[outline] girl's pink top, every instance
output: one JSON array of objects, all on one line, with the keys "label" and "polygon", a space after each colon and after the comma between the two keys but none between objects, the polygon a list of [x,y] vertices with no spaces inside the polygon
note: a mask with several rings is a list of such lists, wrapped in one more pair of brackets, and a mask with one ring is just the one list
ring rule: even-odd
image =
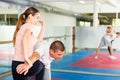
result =
[{"label": "girl's pink top", "polygon": [[[35,26],[29,23],[24,23],[26,24],[23,24],[18,32],[16,37],[15,48],[15,53],[13,57],[13,60],[16,61],[25,61],[25,58],[29,58],[33,53],[33,48],[37,41],[37,39],[33,34],[33,29]],[[26,30],[26,29],[30,29],[31,31],[31,35],[29,39],[28,40],[29,44],[29,48],[27,52],[29,52],[25,55],[24,56],[23,42],[23,37]]]}]

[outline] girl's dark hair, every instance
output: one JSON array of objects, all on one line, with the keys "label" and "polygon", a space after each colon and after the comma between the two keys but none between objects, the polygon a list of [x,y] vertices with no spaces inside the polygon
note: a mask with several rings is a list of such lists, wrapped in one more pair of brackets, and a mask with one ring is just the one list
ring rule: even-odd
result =
[{"label": "girl's dark hair", "polygon": [[54,51],[60,50],[61,51],[65,51],[65,47],[63,43],[62,42],[57,40],[58,41],[55,41],[51,44],[50,49],[52,49]]},{"label": "girl's dark hair", "polygon": [[20,15],[16,25],[16,27],[13,38],[13,43],[15,46],[16,36],[16,35],[19,30],[21,26],[21,25],[25,24],[26,20],[31,13],[33,16],[37,13],[39,12],[36,8],[32,7],[28,7],[30,8],[26,9],[26,11]]}]

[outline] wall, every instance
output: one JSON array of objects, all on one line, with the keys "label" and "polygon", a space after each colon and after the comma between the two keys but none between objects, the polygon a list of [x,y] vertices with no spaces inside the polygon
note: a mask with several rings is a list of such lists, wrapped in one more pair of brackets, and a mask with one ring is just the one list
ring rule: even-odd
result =
[{"label": "wall", "polygon": [[[69,35],[69,37],[68,37],[55,38],[47,39],[48,42],[52,40],[53,41],[55,39],[60,40],[65,44],[66,50],[66,54],[69,53],[73,52],[72,51],[72,27],[64,27],[60,26],[62,27],[45,27],[45,31],[44,38],[47,37],[55,37]],[[15,30],[15,26],[1,26],[0,29],[0,41],[12,41],[13,37],[13,34]],[[41,28],[37,26],[38,27],[35,27],[34,31],[35,37],[36,35],[36,38],[39,33]]]},{"label": "wall", "polygon": [[46,22],[46,26],[76,26],[76,18],[75,17],[67,16],[56,14],[43,12],[39,12],[41,13],[41,19],[42,17],[45,21]]},{"label": "wall", "polygon": [[[106,28],[105,26],[101,27],[76,27],[76,38],[75,36],[76,43],[76,47],[80,49],[87,48],[97,48],[103,35],[105,34]],[[120,49],[120,38],[116,39],[113,43],[113,48],[118,49]],[[116,27],[115,30],[120,32],[120,28],[118,27]],[[107,47],[102,47],[105,48]]]}]

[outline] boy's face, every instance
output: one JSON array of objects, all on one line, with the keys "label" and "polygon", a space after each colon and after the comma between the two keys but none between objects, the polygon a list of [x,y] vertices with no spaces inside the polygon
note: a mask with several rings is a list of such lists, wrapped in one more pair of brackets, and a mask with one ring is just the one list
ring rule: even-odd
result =
[{"label": "boy's face", "polygon": [[119,38],[120,37],[120,33],[116,34],[116,37]]},{"label": "boy's face", "polygon": [[57,51],[50,50],[51,57],[52,57],[56,60],[58,60],[62,58],[64,54],[64,51],[57,50]]},{"label": "boy's face", "polygon": [[114,30],[111,28],[107,28],[106,32],[109,33],[110,33]]}]

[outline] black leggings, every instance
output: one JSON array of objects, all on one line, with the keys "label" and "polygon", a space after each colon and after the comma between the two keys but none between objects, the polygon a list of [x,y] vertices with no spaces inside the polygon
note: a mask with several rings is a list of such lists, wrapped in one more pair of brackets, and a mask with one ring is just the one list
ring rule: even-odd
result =
[{"label": "black leggings", "polygon": [[44,67],[43,63],[38,60],[37,60],[29,70],[27,74],[26,75],[22,74],[18,74],[16,71],[16,67],[20,64],[24,63],[25,62],[16,61],[12,61],[12,70],[13,80],[29,80],[29,77],[34,76],[35,76],[36,79],[34,80],[43,80],[44,71]]}]

